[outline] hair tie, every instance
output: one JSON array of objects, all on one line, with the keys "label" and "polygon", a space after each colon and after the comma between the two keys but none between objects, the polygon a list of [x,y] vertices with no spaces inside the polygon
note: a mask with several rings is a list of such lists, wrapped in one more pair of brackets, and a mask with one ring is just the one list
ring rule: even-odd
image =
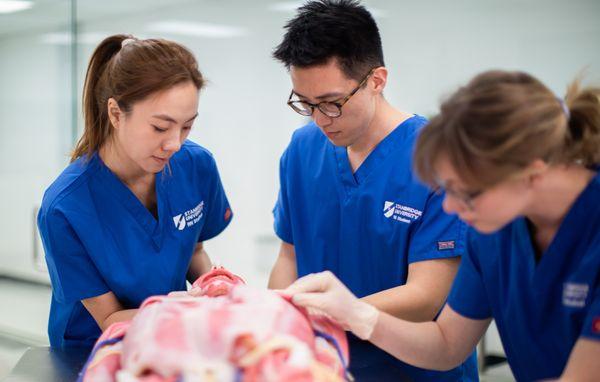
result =
[{"label": "hair tie", "polygon": [[137,40],[134,38],[127,38],[123,40],[122,39],[121,48],[123,48],[127,45],[135,42]]}]

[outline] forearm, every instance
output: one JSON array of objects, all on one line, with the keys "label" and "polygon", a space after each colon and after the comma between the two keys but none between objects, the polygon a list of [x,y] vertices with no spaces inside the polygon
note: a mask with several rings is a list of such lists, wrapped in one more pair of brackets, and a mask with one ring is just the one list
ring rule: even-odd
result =
[{"label": "forearm", "polygon": [[409,265],[407,279],[404,285],[379,292],[363,298],[364,301],[393,316],[414,322],[432,321],[442,308],[445,302],[460,262],[459,258],[446,258],[414,262]]},{"label": "forearm", "polygon": [[367,340],[403,361],[419,367],[437,370],[449,370],[464,361],[472,351],[490,323],[491,318],[481,319],[470,319],[456,312],[447,304],[435,321],[416,323],[399,319],[377,309],[367,302],[357,299],[329,270],[303,277],[285,290],[290,295],[296,305],[319,310],[326,314],[359,337]]},{"label": "forearm", "polygon": [[297,271],[296,267],[295,258],[279,256],[271,272],[268,284],[268,289],[283,289],[287,287],[293,283],[297,278]]},{"label": "forearm", "polygon": [[207,253],[201,244],[198,244],[192,256],[186,277],[189,282],[192,283],[198,279],[201,275],[211,270],[212,265],[211,261]]},{"label": "forearm", "polygon": [[138,309],[128,309],[116,311],[107,316],[100,325],[102,331],[106,330],[111,324],[118,322],[127,321],[132,319],[138,311]]},{"label": "forearm", "polygon": [[389,289],[364,297],[362,300],[374,306],[381,311],[389,314],[395,317],[414,322],[421,322],[432,321],[441,309],[444,303],[444,299],[432,296],[418,287],[408,284]]},{"label": "forearm", "polygon": [[374,344],[402,361],[421,368],[436,370],[449,370],[460,364],[464,359],[463,355],[451,347],[446,340],[440,327],[436,322],[428,322],[416,323],[398,319],[381,311],[370,340]]},{"label": "forearm", "polygon": [[600,364],[598,361],[600,358],[600,341],[593,339],[584,337],[580,337],[576,342],[571,352],[569,359],[561,377],[557,381],[572,382],[600,381]]}]

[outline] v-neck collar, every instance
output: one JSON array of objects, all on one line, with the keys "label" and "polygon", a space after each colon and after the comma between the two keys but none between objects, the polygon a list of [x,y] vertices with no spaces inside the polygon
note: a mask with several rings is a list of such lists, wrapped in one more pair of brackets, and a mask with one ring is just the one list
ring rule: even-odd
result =
[{"label": "v-neck collar", "polygon": [[92,157],[92,161],[96,161],[98,168],[98,173],[107,188],[115,195],[117,200],[123,205],[151,239],[155,249],[160,250],[163,240],[162,228],[165,220],[164,213],[165,206],[162,196],[163,186],[163,172],[155,173],[155,187],[157,206],[157,218],[148,210],[131,190],[107,167],[97,153]]},{"label": "v-neck collar", "polygon": [[352,171],[346,147],[342,146],[334,146],[334,151],[337,163],[338,171],[342,182],[347,191],[357,187],[365,181],[369,176],[388,156],[391,151],[395,149],[398,143],[402,141],[406,133],[405,125],[411,122],[416,118],[421,118],[417,115],[413,115],[401,123],[380,142],[376,146],[368,155],[355,172]]}]

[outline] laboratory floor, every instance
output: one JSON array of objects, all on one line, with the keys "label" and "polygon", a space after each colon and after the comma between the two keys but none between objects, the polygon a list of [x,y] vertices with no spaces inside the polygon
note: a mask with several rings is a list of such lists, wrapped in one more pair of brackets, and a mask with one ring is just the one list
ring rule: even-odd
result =
[{"label": "laboratory floor", "polygon": [[515,381],[514,377],[513,377],[509,367],[507,363],[502,364],[498,365],[486,369],[484,373],[480,373],[480,382],[510,382]]},{"label": "laboratory floor", "polygon": [[[3,380],[29,346],[47,346],[48,342],[46,334],[46,329],[51,293],[50,287],[46,285],[29,283],[0,277],[0,305],[6,308],[0,318],[0,380]],[[502,382],[515,381],[506,363],[487,369],[481,376],[481,382]]]},{"label": "laboratory floor", "polygon": [[3,312],[0,316],[0,380],[8,374],[21,356],[29,346],[41,346],[48,345],[46,330],[51,294],[49,285],[35,284],[15,280],[10,278],[0,277],[0,306],[4,307]]}]

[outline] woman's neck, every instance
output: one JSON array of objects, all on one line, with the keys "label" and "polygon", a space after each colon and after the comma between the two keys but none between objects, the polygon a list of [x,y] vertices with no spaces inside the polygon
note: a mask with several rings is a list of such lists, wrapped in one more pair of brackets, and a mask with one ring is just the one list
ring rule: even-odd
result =
[{"label": "woman's neck", "polygon": [[109,140],[99,149],[99,155],[104,163],[125,185],[152,214],[156,218],[158,219],[155,185],[155,174],[145,172],[130,159],[119,147],[115,142]]},{"label": "woman's neck", "polygon": [[552,241],[565,217],[577,199],[595,175],[595,172],[581,166],[573,165],[571,166],[558,166],[549,168],[548,171],[540,181],[537,193],[532,197],[533,202],[526,211],[525,215],[531,223],[531,228],[535,244],[540,254],[546,250]]},{"label": "woman's neck", "polygon": [[99,156],[107,167],[125,184],[129,186],[143,182],[154,178],[154,174],[148,173],[132,161],[131,159],[113,139],[108,139],[99,150]]}]

